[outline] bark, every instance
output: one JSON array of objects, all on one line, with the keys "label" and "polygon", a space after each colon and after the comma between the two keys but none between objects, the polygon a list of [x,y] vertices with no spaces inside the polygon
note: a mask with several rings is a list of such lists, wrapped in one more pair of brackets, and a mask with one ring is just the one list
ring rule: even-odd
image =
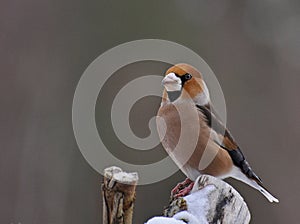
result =
[{"label": "bark", "polygon": [[138,180],[138,176],[137,173],[129,173],[123,172],[120,168],[116,167],[110,167],[104,170],[104,180],[102,186],[103,208],[103,224],[132,224],[132,219],[135,196],[136,185]]}]

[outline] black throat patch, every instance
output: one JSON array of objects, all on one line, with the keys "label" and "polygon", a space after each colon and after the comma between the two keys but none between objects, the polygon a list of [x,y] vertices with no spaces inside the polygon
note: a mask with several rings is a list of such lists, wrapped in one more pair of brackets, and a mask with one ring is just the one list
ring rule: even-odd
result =
[{"label": "black throat patch", "polygon": [[177,90],[179,91],[167,91],[168,96],[171,102],[173,102],[180,97],[181,93],[181,90]]}]

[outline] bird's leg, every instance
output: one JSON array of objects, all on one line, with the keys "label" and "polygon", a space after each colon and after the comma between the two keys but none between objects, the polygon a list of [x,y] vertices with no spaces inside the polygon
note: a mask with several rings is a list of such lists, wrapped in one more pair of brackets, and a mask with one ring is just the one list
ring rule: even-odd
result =
[{"label": "bird's leg", "polygon": [[183,189],[192,182],[189,178],[187,178],[182,182],[178,183],[175,188],[172,189],[171,194],[174,195],[176,194]]},{"label": "bird's leg", "polygon": [[191,182],[190,184],[181,190],[176,194],[175,193],[174,198],[184,197],[184,196],[188,195],[191,191],[194,185],[194,182]]},{"label": "bird's leg", "polygon": [[171,197],[176,198],[185,196],[189,194],[193,187],[194,183],[193,181],[188,178],[187,178],[182,182],[177,184],[175,188],[172,189],[171,193]]}]

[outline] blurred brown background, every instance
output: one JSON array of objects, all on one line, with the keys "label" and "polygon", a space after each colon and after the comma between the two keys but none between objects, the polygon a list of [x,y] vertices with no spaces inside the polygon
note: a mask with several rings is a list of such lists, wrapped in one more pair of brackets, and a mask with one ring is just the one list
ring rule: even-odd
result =
[{"label": "blurred brown background", "polygon": [[[1,147],[0,162],[0,223],[45,223],[62,224],[101,223],[101,209],[100,184],[101,176],[87,164],[77,147],[72,129],[71,116],[72,99],[76,85],[86,67],[98,56],[105,51],[121,43],[137,39],[154,38],[171,40],[191,48],[203,58],[214,71],[223,89],[227,103],[228,125],[245,153],[249,161],[264,181],[266,187],[280,199],[280,204],[270,204],[262,195],[245,185],[234,181],[230,181],[243,195],[252,213],[252,223],[298,223],[300,218],[298,210],[300,195],[299,191],[300,157],[299,143],[300,127],[299,85],[300,81],[300,1],[197,1],[104,1],[54,0],[50,1],[26,0],[0,0],[0,67],[1,71],[0,96],[0,143]],[[179,172],[171,177],[161,182],[138,188],[134,223],[142,223],[152,216],[161,214],[163,206],[167,204],[170,190],[176,183],[185,177]],[[151,62],[145,62],[124,69],[124,77],[135,69],[150,69],[154,72],[163,72],[167,65]],[[149,99],[145,101],[150,109],[146,116],[146,120],[154,114],[159,99]],[[119,158],[135,162],[138,155],[134,153],[119,153]],[[161,158],[165,153],[158,147],[156,155],[153,150],[147,162]],[[138,121],[143,125],[136,129],[143,137],[147,122]],[[115,149],[121,146],[107,138],[106,143],[118,153]],[[101,119],[97,119],[97,123],[101,130]],[[133,113],[139,112],[139,103]],[[112,97],[107,91],[107,98]],[[105,113],[99,109],[98,114]]]}]

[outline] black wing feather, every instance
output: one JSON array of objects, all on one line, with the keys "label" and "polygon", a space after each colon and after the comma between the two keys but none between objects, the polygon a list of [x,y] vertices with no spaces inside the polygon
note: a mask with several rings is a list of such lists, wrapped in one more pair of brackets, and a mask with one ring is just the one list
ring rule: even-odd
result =
[{"label": "black wing feather", "polygon": [[262,184],[262,183],[261,179],[257,176],[251,168],[249,164],[246,160],[242,152],[239,147],[235,142],[232,136],[225,126],[222,123],[216,116],[212,111],[211,107],[212,106],[208,105],[203,106],[197,105],[196,106],[202,114],[203,114],[207,121],[208,126],[212,128],[217,133],[227,138],[237,146],[233,149],[229,149],[222,144],[217,143],[215,140],[216,144],[217,144],[228,152],[234,164],[235,165],[240,168],[245,175],[250,178],[253,179],[259,183]]}]

